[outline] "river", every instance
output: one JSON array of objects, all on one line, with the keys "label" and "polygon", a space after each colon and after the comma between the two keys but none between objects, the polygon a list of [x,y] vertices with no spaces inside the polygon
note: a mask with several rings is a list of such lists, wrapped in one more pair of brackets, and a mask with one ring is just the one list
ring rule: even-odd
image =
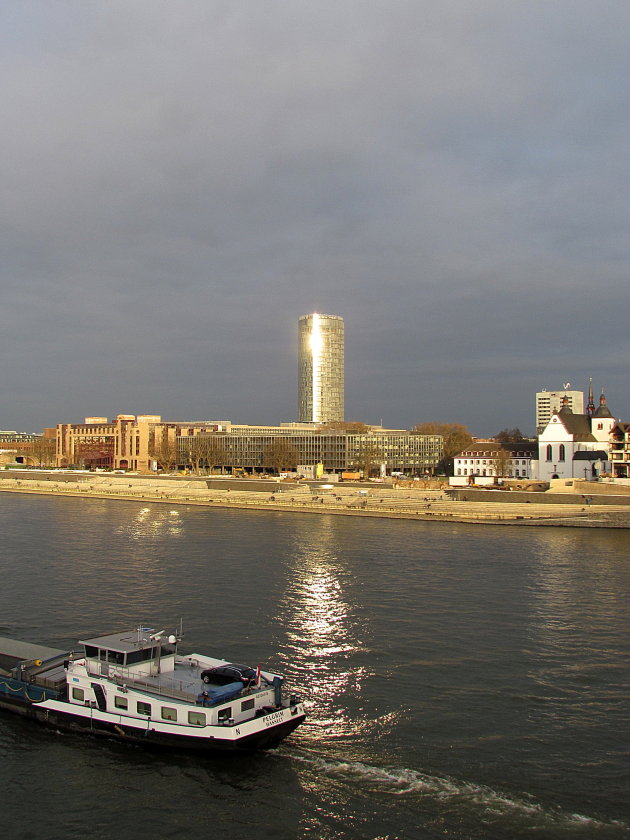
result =
[{"label": "river", "polygon": [[627,531],[480,526],[228,510],[91,499],[55,498],[0,493],[0,634],[64,648],[82,638],[145,624],[172,632],[183,618],[183,648],[278,670],[307,702],[309,720],[275,752],[215,758],[157,751],[49,731],[5,713],[0,715],[0,783],[3,823],[11,838],[64,838],[87,834],[92,840],[195,837],[399,840],[446,837],[467,840],[630,837],[630,558]]}]

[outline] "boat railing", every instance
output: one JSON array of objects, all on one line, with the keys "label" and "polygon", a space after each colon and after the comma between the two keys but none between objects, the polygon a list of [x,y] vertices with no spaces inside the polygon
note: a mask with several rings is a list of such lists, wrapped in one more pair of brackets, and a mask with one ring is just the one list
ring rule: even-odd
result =
[{"label": "boat railing", "polygon": [[92,675],[105,677],[122,688],[131,687],[146,691],[150,693],[191,702],[192,698],[196,699],[196,682],[179,680],[179,687],[173,684],[173,678],[169,675],[168,682],[161,681],[159,677],[148,674],[140,674],[136,671],[116,666],[106,663],[96,662],[87,660],[86,665],[88,673]]}]

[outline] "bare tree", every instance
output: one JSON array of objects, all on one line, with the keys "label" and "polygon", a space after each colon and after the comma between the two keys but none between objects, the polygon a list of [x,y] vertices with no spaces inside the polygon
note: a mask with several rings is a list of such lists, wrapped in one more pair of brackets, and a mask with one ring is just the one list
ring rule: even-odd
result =
[{"label": "bare tree", "polygon": [[491,459],[495,475],[495,479],[505,477],[508,473],[512,458],[512,453],[508,450],[502,447],[495,451]]},{"label": "bare tree", "polygon": [[179,459],[178,451],[176,442],[165,437],[161,437],[153,442],[149,449],[149,455],[157,462],[158,466],[166,472],[171,472],[177,466]]},{"label": "bare tree", "polygon": [[362,434],[369,432],[369,427],[364,423],[356,421],[330,421],[318,427],[320,431],[325,431],[329,430],[334,431],[344,431],[349,433]]},{"label": "bare tree", "polygon": [[264,459],[264,466],[269,466],[278,473],[285,469],[296,469],[298,458],[298,453],[295,447],[286,438],[277,438],[265,448]]},{"label": "bare tree", "polygon": [[453,464],[453,459],[458,453],[467,448],[472,441],[472,437],[468,429],[465,425],[457,423],[447,423],[428,422],[417,424],[411,431],[412,434],[431,435],[440,435],[443,439],[443,455],[439,465],[448,474],[452,474]]},{"label": "bare tree", "polygon": [[352,466],[361,471],[365,479],[369,478],[373,472],[377,472],[384,458],[382,450],[378,445],[369,440],[359,440],[351,456]]},{"label": "bare tree", "polygon": [[56,439],[41,437],[31,443],[29,458],[38,466],[47,467],[53,465],[55,460],[56,446]]},{"label": "bare tree", "polygon": [[524,436],[518,427],[511,429],[503,429],[495,435],[495,441],[502,443],[515,443],[522,442],[526,440]]},{"label": "bare tree", "polygon": [[188,465],[190,465],[196,474],[200,474],[201,454],[198,436],[189,436],[184,446],[184,454]]},{"label": "bare tree", "polygon": [[196,453],[198,466],[197,471],[199,471],[199,466],[203,467],[208,471],[212,471],[214,466],[224,466],[226,455],[225,448],[221,440],[210,434],[201,434],[195,437],[196,445]]}]

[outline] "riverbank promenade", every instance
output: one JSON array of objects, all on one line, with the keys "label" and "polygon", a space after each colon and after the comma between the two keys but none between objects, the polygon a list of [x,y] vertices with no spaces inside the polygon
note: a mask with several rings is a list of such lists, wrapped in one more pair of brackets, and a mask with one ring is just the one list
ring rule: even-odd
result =
[{"label": "riverbank promenade", "polygon": [[387,518],[504,525],[621,528],[630,528],[630,499],[592,496],[576,502],[575,497],[562,501],[553,501],[543,493],[532,493],[511,500],[508,493],[487,493],[488,500],[452,498],[448,491],[374,484],[356,485],[328,485],[242,479],[232,480],[211,477],[151,476],[86,473],[76,474],[68,473],[12,471],[0,476],[0,491],[91,498],[103,498],[165,504],[182,504],[239,509]]}]

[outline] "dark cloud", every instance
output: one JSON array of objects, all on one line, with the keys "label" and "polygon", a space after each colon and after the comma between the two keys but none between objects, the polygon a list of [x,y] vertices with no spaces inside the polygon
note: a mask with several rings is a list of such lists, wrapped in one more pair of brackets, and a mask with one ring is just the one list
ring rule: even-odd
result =
[{"label": "dark cloud", "polygon": [[229,418],[237,422],[276,422],[296,417],[296,318],[309,311],[326,311],[347,319],[347,416],[404,427],[423,420],[459,420],[481,435],[509,425],[533,430],[535,390],[568,381],[585,388],[589,375],[606,387],[612,411],[630,419],[626,357],[629,95],[626,39],[630,8],[619,0],[594,6],[584,0],[507,4],[502,0],[425,2],[223,2],[78,4],[69,2],[10,4],[0,12],[3,119],[1,172],[3,408],[2,427],[30,430],[91,414],[156,412],[173,419]]}]

